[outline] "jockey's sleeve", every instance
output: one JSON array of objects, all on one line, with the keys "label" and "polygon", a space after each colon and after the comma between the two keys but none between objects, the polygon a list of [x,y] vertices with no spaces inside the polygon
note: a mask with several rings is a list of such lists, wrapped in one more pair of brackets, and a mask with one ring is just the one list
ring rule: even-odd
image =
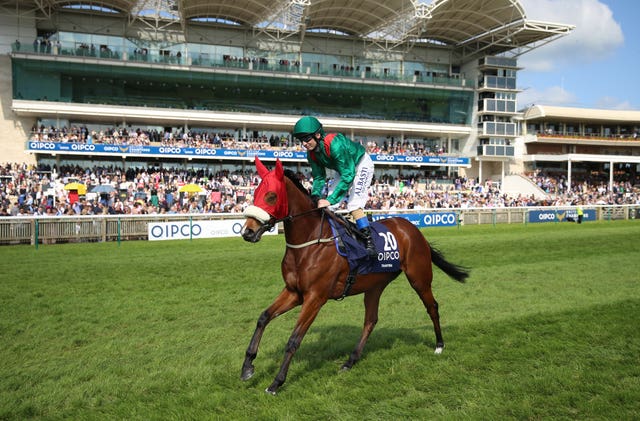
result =
[{"label": "jockey's sleeve", "polygon": [[323,166],[312,160],[308,160],[311,167],[311,173],[313,178],[312,191],[310,195],[321,196],[323,190],[326,182],[326,170]]},{"label": "jockey's sleeve", "polygon": [[[327,199],[332,205],[338,203],[346,194],[355,178],[356,168],[356,164],[351,150],[346,146],[350,146],[344,142],[336,142],[334,141],[331,146],[331,156],[335,164],[335,169],[340,175],[340,179]],[[350,142],[347,138],[346,141]]]}]

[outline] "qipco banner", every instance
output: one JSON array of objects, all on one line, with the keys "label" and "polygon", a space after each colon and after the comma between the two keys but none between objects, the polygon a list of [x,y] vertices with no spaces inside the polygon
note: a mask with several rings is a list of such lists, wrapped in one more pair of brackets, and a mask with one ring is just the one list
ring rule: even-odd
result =
[{"label": "qipco banner", "polygon": [[[148,226],[148,241],[209,238],[231,237],[240,236],[244,220],[240,219],[234,220],[198,221],[177,221],[156,223],[151,221]],[[271,231],[265,232],[265,235],[277,235],[277,227],[273,227]]]},{"label": "qipco banner", "polygon": [[430,213],[408,214],[377,214],[373,215],[373,220],[376,220],[394,217],[401,217],[407,219],[419,228],[428,227],[434,227],[438,226],[442,227],[447,226],[457,226],[457,216],[455,212],[440,212],[438,213]]},{"label": "qipco banner", "polygon": [[[576,209],[558,210],[551,209],[553,210],[537,210],[529,212],[529,223],[554,222],[575,222],[578,218]],[[583,221],[596,221],[596,209],[587,209],[583,211]]]}]

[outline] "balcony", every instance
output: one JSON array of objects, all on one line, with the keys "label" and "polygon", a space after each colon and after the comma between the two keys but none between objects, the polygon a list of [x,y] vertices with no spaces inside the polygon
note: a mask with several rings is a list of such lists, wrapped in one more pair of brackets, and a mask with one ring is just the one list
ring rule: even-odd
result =
[{"label": "balcony", "polygon": [[508,145],[481,145],[477,147],[477,152],[478,156],[508,157],[514,157],[515,153],[514,146]]}]

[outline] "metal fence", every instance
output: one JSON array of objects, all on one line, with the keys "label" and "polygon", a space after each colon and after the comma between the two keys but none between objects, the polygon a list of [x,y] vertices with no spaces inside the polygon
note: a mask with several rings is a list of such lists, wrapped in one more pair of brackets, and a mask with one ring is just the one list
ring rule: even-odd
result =
[{"label": "metal fence", "polygon": [[[183,221],[193,222],[214,220],[237,219],[243,217],[236,213],[224,213],[222,214],[133,215],[67,216],[59,216],[0,217],[0,245],[25,244],[51,244],[75,242],[92,242],[148,240],[148,223]],[[394,211],[393,214],[406,213],[456,213],[458,224],[470,225],[489,224],[526,224],[530,222],[530,213],[538,211],[560,214],[569,211],[575,212],[575,207],[521,207],[519,208],[509,208],[437,209],[406,211]],[[585,206],[585,211],[595,212],[595,220],[617,220],[640,219],[640,205],[623,205],[619,206]],[[387,211],[375,211],[371,213],[391,213]]]}]

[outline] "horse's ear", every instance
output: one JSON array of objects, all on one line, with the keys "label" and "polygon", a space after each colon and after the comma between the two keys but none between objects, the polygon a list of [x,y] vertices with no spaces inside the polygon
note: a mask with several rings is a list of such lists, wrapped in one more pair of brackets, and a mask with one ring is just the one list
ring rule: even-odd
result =
[{"label": "horse's ear", "polygon": [[283,179],[284,177],[284,169],[282,163],[278,158],[276,161],[275,173],[278,179]]},{"label": "horse's ear", "polygon": [[256,168],[258,173],[261,178],[264,178],[268,173],[269,172],[265,165],[259,160],[258,156],[256,156],[255,159]]}]

